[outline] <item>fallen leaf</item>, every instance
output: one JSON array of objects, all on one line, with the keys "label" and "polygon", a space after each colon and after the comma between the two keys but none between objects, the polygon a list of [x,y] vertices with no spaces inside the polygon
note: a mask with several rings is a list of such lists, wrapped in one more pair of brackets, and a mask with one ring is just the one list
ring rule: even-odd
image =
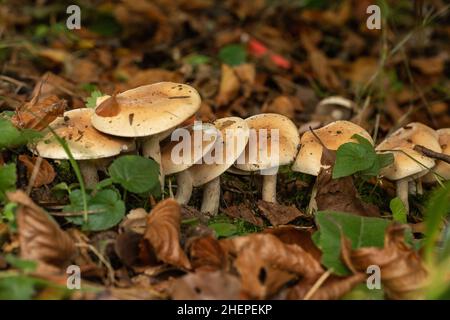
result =
[{"label": "fallen leaf", "polygon": [[[32,187],[38,187],[52,183],[56,176],[56,172],[51,165],[46,159],[42,159],[39,168],[37,168],[37,174]],[[39,157],[32,157],[25,155],[21,155],[17,158],[26,166],[28,179],[32,176],[37,161]]]},{"label": "fallen leaf", "polygon": [[158,259],[164,262],[181,268],[190,269],[191,265],[188,259],[180,245],[180,224],[181,218],[180,214],[181,210],[180,205],[173,199],[166,199],[157,204],[150,213],[147,219],[147,226],[141,246],[149,249],[153,249]]},{"label": "fallen leaf", "polygon": [[194,273],[190,273],[174,281],[173,283],[171,295],[172,299],[177,300],[237,300],[241,298],[240,293],[240,284],[237,277],[219,270],[219,271],[212,272],[198,271]]},{"label": "fallen leaf", "polygon": [[255,215],[255,212],[251,209],[249,205],[245,203],[241,203],[241,204],[233,206],[231,206],[223,210],[224,213],[230,217],[244,220],[254,225],[261,227],[264,225],[264,221],[259,217]]},{"label": "fallen leaf", "polygon": [[344,73],[344,77],[350,81],[354,87],[360,87],[367,84],[370,79],[376,74],[378,67],[379,69],[379,64],[378,60],[372,57],[359,57],[352,63],[348,66],[344,66],[349,69]]},{"label": "fallen leaf", "polygon": [[95,112],[98,115],[102,117],[113,117],[119,114],[120,112],[120,107],[118,103],[117,104],[116,96],[114,93],[113,95],[102,102],[96,107]]},{"label": "fallen leaf", "polygon": [[190,259],[193,269],[211,270],[226,269],[227,263],[227,258],[224,249],[220,245],[218,240],[211,236],[209,236],[196,238],[189,247]]},{"label": "fallen leaf", "polygon": [[20,249],[21,257],[25,259],[42,261],[42,262],[60,267],[67,265],[77,252],[73,241],[67,233],[61,229],[57,223],[41,208],[34,203],[23,191],[19,190],[18,191],[7,193],[7,197],[11,202],[15,202],[19,205],[16,215],[19,235]]},{"label": "fallen leaf", "polygon": [[[294,118],[295,114],[296,107],[293,102],[293,101],[294,100],[287,96],[277,96],[271,103],[267,104],[263,107],[261,111],[265,113],[277,113],[288,117],[292,119]],[[299,101],[300,108],[301,108],[301,105]]]},{"label": "fallen leaf", "polygon": [[221,71],[221,80],[218,94],[216,97],[216,102],[218,106],[222,106],[227,104],[231,102],[236,96],[239,90],[240,86],[239,79],[232,68],[226,64],[222,64]]},{"label": "fallen leaf", "polygon": [[292,221],[301,216],[305,216],[305,214],[303,213],[294,206],[287,206],[276,203],[268,202],[261,200],[259,200],[257,204],[259,208],[263,214],[270,222],[274,226],[283,225],[288,223]]},{"label": "fallen leaf", "polygon": [[416,299],[421,297],[420,289],[424,287],[427,276],[427,271],[418,253],[406,244],[404,234],[406,226],[398,224],[392,224],[386,230],[384,244],[383,248],[372,247],[360,248],[352,250],[352,245],[350,240],[341,236],[342,257],[349,269],[355,272],[365,272],[370,265],[375,265],[380,267],[381,273],[381,279],[387,296],[392,299]]},{"label": "fallen leaf", "polygon": [[445,64],[448,59],[447,54],[440,54],[433,57],[424,57],[411,59],[411,65],[416,68],[425,75],[430,75],[430,76],[442,74],[445,68]]}]

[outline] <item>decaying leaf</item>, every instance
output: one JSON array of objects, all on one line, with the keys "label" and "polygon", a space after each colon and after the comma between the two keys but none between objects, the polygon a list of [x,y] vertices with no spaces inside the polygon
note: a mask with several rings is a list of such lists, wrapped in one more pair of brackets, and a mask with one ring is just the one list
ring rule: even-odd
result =
[{"label": "decaying leaf", "polygon": [[347,266],[354,272],[365,272],[370,265],[375,265],[380,267],[381,273],[381,279],[387,296],[392,299],[416,299],[421,296],[420,289],[423,288],[427,273],[419,254],[405,243],[404,232],[406,227],[404,225],[394,224],[387,228],[385,236],[385,241],[384,248],[369,247],[352,250],[351,243],[347,238],[341,236],[342,257]]},{"label": "decaying leaf", "polygon": [[250,208],[250,206],[245,203],[241,203],[241,204],[235,206],[231,206],[223,210],[225,214],[233,218],[236,218],[244,220],[254,225],[262,227],[264,224],[264,222],[260,217],[256,216],[255,212]]},{"label": "decaying leaf", "polygon": [[223,63],[221,70],[221,80],[220,85],[219,92],[216,98],[216,101],[219,106],[225,105],[232,101],[236,96],[239,90],[240,86],[239,78],[236,75],[234,70],[229,66]]},{"label": "decaying leaf", "polygon": [[[52,166],[46,159],[42,159],[39,168],[37,168],[37,174],[33,184],[34,187],[38,187],[49,184],[54,180],[56,176],[56,172],[54,170]],[[17,158],[26,166],[28,179],[31,177],[35,168],[38,157],[30,157],[26,155],[21,155]]]},{"label": "decaying leaf", "polygon": [[37,206],[22,190],[8,193],[7,196],[10,201],[18,203],[17,216],[17,220],[21,253],[21,257],[25,259],[42,261],[42,262],[60,267],[64,267],[76,253],[76,249],[73,241],[66,232],[62,230],[59,226],[43,209]]},{"label": "decaying leaf", "polygon": [[194,240],[189,247],[190,259],[193,269],[212,270],[225,269],[227,266],[227,258],[224,249],[221,247],[220,242],[210,235],[205,237],[201,237]]},{"label": "decaying leaf", "polygon": [[171,295],[172,299],[179,300],[236,300],[241,298],[240,291],[240,283],[237,277],[219,270],[219,271],[210,272],[200,271],[186,275],[173,282]]},{"label": "decaying leaf", "polygon": [[116,96],[114,93],[113,95],[105,100],[95,109],[95,113],[100,116],[103,117],[113,117],[120,113],[120,107],[118,103],[117,104]]},{"label": "decaying leaf", "polygon": [[180,245],[180,215],[181,209],[179,204],[173,199],[167,199],[160,202],[150,213],[147,219],[147,226],[141,246],[154,251],[158,259],[164,262],[181,268],[190,269],[191,265],[188,259]]},{"label": "decaying leaf", "polygon": [[283,225],[288,223],[292,221],[301,216],[306,216],[301,211],[294,206],[287,206],[276,203],[268,202],[261,200],[259,200],[257,205],[263,214],[270,222],[274,226]]}]

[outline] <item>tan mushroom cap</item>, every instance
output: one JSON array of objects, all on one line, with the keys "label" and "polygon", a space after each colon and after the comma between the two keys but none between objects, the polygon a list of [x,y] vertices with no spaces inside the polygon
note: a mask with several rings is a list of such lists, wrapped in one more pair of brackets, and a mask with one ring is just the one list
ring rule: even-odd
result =
[{"label": "tan mushroom cap", "polygon": [[[440,129],[435,132],[438,134],[439,139],[439,143],[441,147],[443,153],[450,156],[450,128],[443,128],[445,129]],[[433,170],[434,172],[446,180],[450,180],[450,164],[445,162],[441,160],[438,160]],[[429,183],[435,182],[437,177],[431,172],[424,177],[423,176],[423,181]]]},{"label": "tan mushroom cap", "polygon": [[[89,108],[82,108],[65,112],[63,117],[59,117],[53,121],[50,125],[57,135],[65,140],[75,160],[81,160],[96,159],[114,156],[124,151],[129,151],[134,149],[134,142],[129,139],[115,137],[104,134],[95,129],[91,124],[90,120],[94,111]],[[62,146],[58,142],[51,132],[47,132],[43,138],[36,144],[35,151],[41,156],[45,158],[56,159],[67,159],[69,158]]]},{"label": "tan mushroom cap", "polygon": [[[119,106],[120,112],[116,116],[108,117],[103,117],[94,113],[92,117],[92,123],[94,127],[100,131],[113,135],[125,137],[141,137],[154,135],[175,127],[183,122],[190,117],[199,109],[201,100],[197,91],[192,87],[188,85],[169,82],[162,82],[138,87],[121,93],[116,96],[116,100]],[[106,98],[102,96],[98,101],[98,105]]]},{"label": "tan mushroom cap", "polygon": [[[219,119],[214,122],[215,127],[220,131],[220,135],[213,147],[207,156],[210,155],[217,156],[218,160],[214,163],[205,163],[205,156],[201,164],[196,164],[188,169],[193,179],[193,186],[196,187],[200,186],[214,179],[219,176],[232,166],[244,150],[249,138],[249,129],[247,123],[242,119],[238,117],[229,117],[225,118]],[[220,153],[217,153],[220,148],[223,150],[222,157],[219,157]]]},{"label": "tan mushroom cap", "polygon": [[[373,141],[371,137],[365,129],[349,121],[335,121],[321,128],[313,131],[328,149],[332,150],[336,150],[343,144],[349,142],[358,142],[351,137],[356,134],[357,134],[365,138],[373,144]],[[321,159],[323,151],[323,147],[310,131],[306,131],[302,136],[300,140],[300,149],[298,154],[292,167],[292,171],[300,172],[312,175],[317,176],[322,166],[321,163]]]},{"label": "tan mushroom cap", "polygon": [[[278,114],[268,113],[266,114],[261,114],[250,117],[245,120],[250,130],[250,139],[243,153],[234,166],[239,170],[248,171],[255,171],[262,170],[289,164],[295,159],[300,141],[298,130],[294,123],[288,117]],[[263,129],[267,130],[265,136],[261,136],[267,138],[262,145],[260,140],[260,133]],[[274,133],[270,130],[278,130],[278,142],[275,139],[271,141]],[[278,147],[272,152],[272,143],[278,143]],[[254,159],[250,159],[251,148],[253,148]],[[259,153],[260,148],[264,148]]]},{"label": "tan mushroom cap", "polygon": [[417,177],[427,173],[428,169],[434,167],[435,163],[434,159],[425,156],[413,149],[415,145],[421,145],[436,152],[441,152],[441,148],[439,144],[439,137],[436,131],[425,125],[420,123],[415,122],[407,125],[397,130],[383,141],[376,147],[376,151],[389,150],[400,150],[404,152],[393,152],[394,158],[394,162],[390,166],[386,167],[381,170],[381,175],[393,181],[411,176]]},{"label": "tan mushroom cap", "polygon": [[[177,145],[185,143],[182,137],[179,141],[173,141],[171,140],[161,147],[161,163],[163,168],[163,172],[167,175],[174,174],[185,170],[201,160],[203,156],[209,152],[220,134],[213,124],[204,123],[187,126],[179,129],[185,129],[189,132],[190,144],[190,156],[187,162],[183,159],[184,149],[178,150],[174,150]],[[172,152],[177,152],[176,156],[182,157],[182,163],[177,163],[177,161],[173,161],[173,157]],[[196,136],[198,137],[196,141]]]}]

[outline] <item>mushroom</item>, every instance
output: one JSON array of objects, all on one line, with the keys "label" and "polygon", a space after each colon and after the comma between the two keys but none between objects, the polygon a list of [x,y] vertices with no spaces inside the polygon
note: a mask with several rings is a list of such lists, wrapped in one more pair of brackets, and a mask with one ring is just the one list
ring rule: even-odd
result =
[{"label": "mushroom", "polygon": [[409,183],[427,174],[431,168],[435,166],[435,160],[424,155],[414,150],[414,145],[420,145],[436,152],[441,152],[438,135],[435,130],[421,123],[413,122],[399,129],[393,133],[377,146],[376,150],[380,152],[387,151],[393,152],[394,156],[394,162],[381,170],[381,175],[392,181],[396,181],[397,196],[401,199],[405,206],[407,212],[409,212],[408,191],[408,187]]},{"label": "mushroom", "polygon": [[[322,142],[318,141],[311,131],[305,132],[300,139],[300,149],[298,154],[292,167],[292,171],[309,174],[317,177],[323,165],[321,163],[321,159],[323,151],[322,143],[327,148],[331,150],[336,150],[343,144],[349,142],[358,142],[351,137],[356,134],[357,134],[365,138],[373,144],[373,140],[367,131],[361,127],[349,121],[335,121],[321,128],[313,131]],[[315,196],[317,192],[317,184],[315,183],[313,188],[309,205],[307,210],[310,215],[315,210],[317,210],[317,205],[315,201]]]},{"label": "mushroom", "polygon": [[316,113],[321,116],[330,116],[334,120],[345,120],[350,119],[352,115],[355,108],[355,103],[348,99],[344,98],[340,96],[330,96],[320,101],[316,108]]},{"label": "mushroom", "polygon": [[250,130],[250,138],[245,150],[234,166],[239,170],[251,172],[259,171],[263,176],[262,199],[268,202],[276,203],[276,197],[277,171],[279,166],[290,164],[294,160],[297,153],[300,140],[298,130],[294,123],[290,119],[285,116],[273,113],[261,114],[250,117],[245,120]]},{"label": "mushroom", "polygon": [[194,187],[198,187],[204,185],[203,198],[201,207],[201,211],[206,213],[217,214],[219,208],[220,188],[220,175],[230,168],[243,152],[248,142],[249,134],[249,129],[247,123],[242,119],[238,117],[228,117],[219,119],[214,122],[215,127],[219,130],[220,134],[213,147],[203,158],[201,164],[196,164],[188,169],[192,178],[192,183]]},{"label": "mushroom", "polygon": [[[103,164],[97,160],[112,157],[119,154],[124,151],[129,151],[134,149],[134,144],[132,140],[110,136],[96,130],[91,124],[90,120],[94,112],[91,108],[82,108],[65,112],[63,116],[56,119],[49,125],[57,135],[65,140],[71,152],[74,159],[77,160],[84,181],[87,188],[92,189],[98,182],[98,176],[97,169]],[[42,139],[39,140],[33,148],[30,148],[31,151],[45,158],[54,159],[69,159],[68,155],[61,144],[57,140],[52,132],[47,132]]]},{"label": "mushroom", "polygon": [[[445,180],[450,180],[450,164],[442,160],[438,160],[432,172],[429,173],[422,178],[422,181],[426,183],[432,183],[436,182],[437,178],[436,176]],[[441,147],[443,153],[450,156],[450,128],[444,128],[436,131],[438,135],[439,143]]]},{"label": "mushroom", "polygon": [[92,123],[95,128],[100,131],[108,134],[123,137],[133,137],[140,138],[142,142],[142,152],[145,157],[152,158],[160,165],[160,181],[162,189],[164,184],[164,173],[161,169],[161,155],[159,142],[163,137],[167,135],[167,131],[179,125],[192,116],[199,109],[201,100],[197,91],[192,87],[188,85],[169,82],[161,82],[142,86],[121,93],[112,97],[115,103],[115,112],[112,114],[102,114],[98,112],[107,101],[103,96],[97,103],[96,111],[92,117]]},{"label": "mushroom", "polygon": [[[177,184],[177,192],[175,198],[179,204],[187,204],[190,199],[193,187],[191,174],[187,169],[200,161],[213,147],[215,142],[218,137],[219,133],[214,125],[206,123],[195,123],[187,127],[179,128],[172,132],[171,141],[161,147],[161,164],[165,175],[171,175],[176,174]],[[181,141],[175,139],[183,137]]]}]

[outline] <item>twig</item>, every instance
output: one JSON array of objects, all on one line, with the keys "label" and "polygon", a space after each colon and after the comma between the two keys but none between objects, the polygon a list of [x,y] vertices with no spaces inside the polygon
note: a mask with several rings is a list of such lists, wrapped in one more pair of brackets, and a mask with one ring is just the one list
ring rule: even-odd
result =
[{"label": "twig", "polygon": [[436,152],[425,147],[421,145],[416,145],[414,148],[414,150],[419,152],[428,157],[440,160],[450,164],[450,155],[449,155],[442,153]]},{"label": "twig", "polygon": [[36,180],[38,173],[39,175],[39,170],[41,166],[43,159],[42,157],[38,157],[34,165],[33,169],[26,191],[27,195],[30,195],[31,191]]},{"label": "twig", "polygon": [[333,270],[332,268],[331,268],[321,275],[319,278],[310,289],[306,294],[303,299],[305,300],[309,300],[313,295],[320,287],[331,274]]}]

